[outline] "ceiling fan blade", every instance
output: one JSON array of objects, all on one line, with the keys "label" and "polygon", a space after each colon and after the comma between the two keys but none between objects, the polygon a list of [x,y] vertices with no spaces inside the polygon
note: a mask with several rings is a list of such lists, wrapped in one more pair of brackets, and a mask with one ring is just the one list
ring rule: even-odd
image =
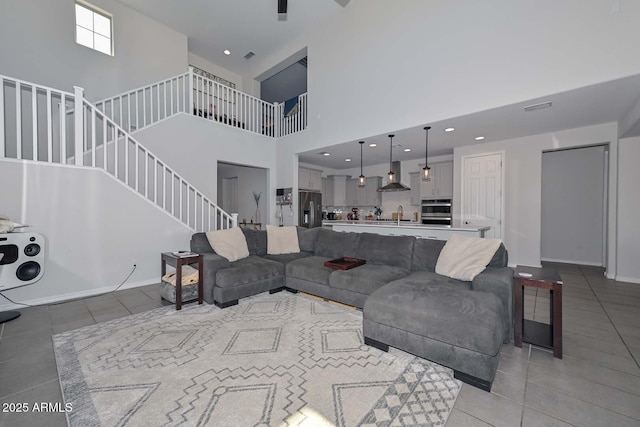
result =
[{"label": "ceiling fan blade", "polygon": [[287,12],[287,0],[278,0],[278,14],[286,14]]}]

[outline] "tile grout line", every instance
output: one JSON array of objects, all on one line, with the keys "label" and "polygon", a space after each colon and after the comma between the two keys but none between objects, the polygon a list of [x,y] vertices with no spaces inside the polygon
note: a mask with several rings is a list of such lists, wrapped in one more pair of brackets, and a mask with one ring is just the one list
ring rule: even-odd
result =
[{"label": "tile grout line", "polygon": [[639,369],[640,371],[640,363],[635,357],[633,353],[630,349],[627,343],[618,330],[614,321],[613,321],[604,305],[595,291],[589,280],[588,276],[583,273],[583,277],[584,276],[589,287],[595,296],[598,302],[604,311],[609,321],[612,325],[615,331],[618,335],[630,356],[631,358]]}]

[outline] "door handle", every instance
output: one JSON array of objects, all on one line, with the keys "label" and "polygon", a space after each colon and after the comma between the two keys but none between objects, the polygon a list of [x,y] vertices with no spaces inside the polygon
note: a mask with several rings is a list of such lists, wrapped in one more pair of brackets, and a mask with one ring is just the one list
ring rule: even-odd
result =
[{"label": "door handle", "polygon": [[465,221],[465,224],[468,225],[471,223],[469,221]]}]

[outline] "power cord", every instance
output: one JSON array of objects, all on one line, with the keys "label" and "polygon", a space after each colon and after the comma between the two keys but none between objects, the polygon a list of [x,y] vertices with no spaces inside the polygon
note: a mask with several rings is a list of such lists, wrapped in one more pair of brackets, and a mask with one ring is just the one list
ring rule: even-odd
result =
[{"label": "power cord", "polygon": [[[55,305],[59,305],[83,299],[90,297],[96,297],[104,295],[118,291],[126,282],[131,276],[137,268],[137,264],[134,264],[131,271],[117,287],[113,290],[102,293],[96,295],[92,295],[87,297],[81,297],[73,299],[61,301],[60,302],[44,304],[34,305],[27,304],[14,301],[3,293],[4,291],[0,291],[0,296],[1,296],[10,302],[17,305],[21,305],[27,307],[36,307],[44,305],[52,306]],[[23,286],[28,286],[27,284]]]}]

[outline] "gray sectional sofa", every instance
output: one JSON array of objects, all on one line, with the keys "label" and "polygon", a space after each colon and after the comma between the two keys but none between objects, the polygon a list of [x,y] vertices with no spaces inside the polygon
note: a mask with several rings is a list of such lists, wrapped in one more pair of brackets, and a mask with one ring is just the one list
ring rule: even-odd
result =
[{"label": "gray sectional sofa", "polygon": [[[237,304],[239,299],[267,291],[273,293],[286,289],[293,292],[301,291],[363,309],[364,343],[386,351],[391,346],[452,368],[456,378],[488,391],[494,378],[502,344],[510,341],[513,335],[513,271],[507,267],[507,252],[502,244],[486,268],[469,283],[435,274],[435,266],[439,255],[446,242],[405,236],[388,236],[366,233],[342,233],[322,228],[307,229],[298,228],[300,253],[280,255],[267,255],[267,231],[244,229],[250,256],[232,263],[213,252],[204,233],[193,234],[191,241],[191,250],[204,255],[204,299],[222,308]],[[335,270],[325,267],[323,262],[345,256],[366,259],[366,264],[350,270]]]}]

